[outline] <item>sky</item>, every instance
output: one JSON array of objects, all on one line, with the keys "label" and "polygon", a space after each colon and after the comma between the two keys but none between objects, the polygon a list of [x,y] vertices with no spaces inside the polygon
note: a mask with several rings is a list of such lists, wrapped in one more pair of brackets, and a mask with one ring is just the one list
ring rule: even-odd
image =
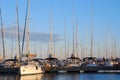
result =
[{"label": "sky", "polygon": [[[120,35],[119,37],[120,29],[120,4],[119,6],[120,0],[30,0],[30,26],[30,43],[31,51],[32,53],[36,53],[40,56],[41,55],[47,58],[50,29],[50,21],[52,21],[52,24],[53,36],[56,46],[55,52],[57,57],[61,57],[65,55],[64,52],[65,52],[64,35],[64,20],[66,23],[66,39],[67,37],[66,43],[69,44],[69,48],[67,47],[69,51],[69,56],[72,52],[72,44],[73,39],[72,35],[73,31],[73,20],[74,22],[74,27],[76,27],[76,22],[78,19],[78,33],[79,31],[78,38],[79,52],[80,56],[84,56],[88,54],[89,56],[90,52],[91,28],[92,25],[93,37],[93,52],[94,56],[98,56],[98,46],[98,42],[100,45],[101,57],[106,55],[104,55],[106,49],[104,47],[106,46],[109,50],[110,48],[108,56],[112,51],[116,52],[115,51],[110,49],[116,46],[117,55],[119,55],[119,49],[118,51],[120,40]],[[3,25],[5,26],[6,30],[6,46],[11,44],[11,40],[10,35],[12,31],[12,26],[16,27],[16,0],[0,0],[0,5],[2,12]],[[25,19],[26,9],[27,0],[18,0],[18,4],[19,20],[21,36],[23,33],[23,28],[25,23]],[[14,39],[14,44],[16,43]],[[85,48],[86,49],[88,50],[86,52]],[[49,18],[52,17],[52,19]],[[116,43],[116,45],[113,44]],[[21,39],[22,41],[22,36]],[[39,54],[42,53],[44,54]]]}]

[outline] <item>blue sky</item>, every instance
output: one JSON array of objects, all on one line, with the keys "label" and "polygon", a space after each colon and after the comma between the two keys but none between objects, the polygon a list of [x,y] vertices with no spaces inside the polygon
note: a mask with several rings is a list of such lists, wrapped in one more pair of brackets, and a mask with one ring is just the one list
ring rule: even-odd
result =
[{"label": "blue sky", "polygon": [[[110,33],[111,40],[116,39],[118,45],[119,41],[120,43],[119,39],[120,39],[119,35],[120,31],[119,32],[120,26],[120,4],[119,6],[120,0],[78,0],[30,0],[30,33],[33,34],[33,33],[36,34],[40,33],[47,34],[49,35],[50,29],[50,7],[52,7],[52,14],[53,30],[54,34],[59,38],[57,43],[58,47],[60,43],[64,43],[64,16],[66,19],[66,29],[67,37],[69,37],[69,41],[71,44],[72,46],[72,36],[71,38],[72,32],[72,25],[73,27],[72,21],[72,17],[74,13],[74,26],[76,26],[76,21],[78,18],[79,34],[79,46],[81,42],[81,39],[85,44],[86,29],[88,32],[88,45],[91,45],[89,44],[90,40],[90,27],[93,26],[94,40],[94,54],[97,50],[96,47],[98,43],[96,42],[100,41],[102,46],[103,46],[104,39],[107,40],[107,38],[105,38],[107,35],[107,26],[108,28],[108,33]],[[6,25],[6,28],[10,28],[12,25],[12,23],[16,23],[16,0],[0,0],[0,6],[2,10],[3,23]],[[18,0],[19,8],[19,14],[20,26],[22,29],[24,24],[25,18],[25,14],[26,4],[27,0]],[[91,18],[93,18],[93,25],[91,25]],[[43,42],[41,41],[43,44],[43,46],[46,46],[47,44]],[[93,3],[93,8],[92,8],[91,4]],[[50,38],[47,36],[46,36],[46,37]],[[39,42],[38,39],[37,42]],[[64,46],[64,45],[65,44],[61,45]]]}]

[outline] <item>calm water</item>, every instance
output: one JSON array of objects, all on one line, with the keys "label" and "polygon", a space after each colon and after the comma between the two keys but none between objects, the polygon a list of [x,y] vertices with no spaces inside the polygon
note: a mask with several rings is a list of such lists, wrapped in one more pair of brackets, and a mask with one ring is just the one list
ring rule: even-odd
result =
[{"label": "calm water", "polygon": [[0,74],[0,80],[120,80],[120,72],[119,74],[113,73],[51,73],[47,74],[43,74],[31,75],[23,76],[11,75],[9,74],[10,75]]}]

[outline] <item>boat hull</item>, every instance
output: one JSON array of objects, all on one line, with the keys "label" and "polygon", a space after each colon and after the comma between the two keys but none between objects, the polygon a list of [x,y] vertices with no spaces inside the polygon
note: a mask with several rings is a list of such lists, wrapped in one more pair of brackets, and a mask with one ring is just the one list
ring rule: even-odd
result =
[{"label": "boat hull", "polygon": [[26,75],[35,74],[39,74],[44,72],[41,66],[36,66],[26,65],[24,66],[20,66],[20,75]]},{"label": "boat hull", "polygon": [[0,73],[4,73],[8,74],[11,73],[9,74],[13,73],[17,74],[19,71],[19,67],[14,68],[10,68],[0,67]]}]

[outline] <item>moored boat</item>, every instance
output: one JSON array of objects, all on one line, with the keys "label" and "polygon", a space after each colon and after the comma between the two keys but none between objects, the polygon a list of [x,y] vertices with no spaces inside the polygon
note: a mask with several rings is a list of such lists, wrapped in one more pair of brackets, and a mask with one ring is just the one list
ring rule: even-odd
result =
[{"label": "moored boat", "polygon": [[45,68],[45,72],[58,72],[58,70],[56,69],[58,66],[58,58],[56,58],[51,54],[49,54],[49,57],[45,59],[44,68]]}]

